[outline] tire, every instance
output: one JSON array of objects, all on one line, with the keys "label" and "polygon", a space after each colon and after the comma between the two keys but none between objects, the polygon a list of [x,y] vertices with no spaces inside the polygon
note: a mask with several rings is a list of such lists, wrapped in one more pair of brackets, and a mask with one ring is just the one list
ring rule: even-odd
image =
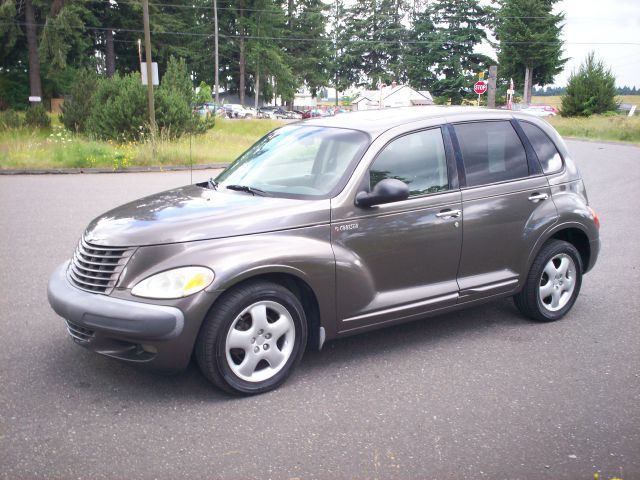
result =
[{"label": "tire", "polygon": [[578,296],[581,287],[582,277],[582,263],[580,255],[576,248],[568,242],[557,240],[551,240],[544,244],[534,261],[529,272],[522,290],[514,298],[517,308],[526,316],[536,321],[547,322],[559,320],[572,308]]},{"label": "tire", "polygon": [[230,290],[219,299],[207,316],[199,334],[196,345],[196,357],[201,371],[213,384],[225,391],[236,394],[260,394],[276,388],[284,382],[301,360],[307,340],[307,327],[305,313],[299,300],[291,291],[280,285],[264,281],[252,281]]}]

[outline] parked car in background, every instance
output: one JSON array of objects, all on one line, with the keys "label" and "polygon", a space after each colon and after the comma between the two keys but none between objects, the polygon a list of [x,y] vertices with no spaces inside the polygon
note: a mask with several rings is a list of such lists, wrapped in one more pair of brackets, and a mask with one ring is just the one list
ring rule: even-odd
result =
[{"label": "parked car in background", "polygon": [[[94,219],[86,228],[71,259],[52,272],[47,294],[52,308],[66,320],[66,329],[76,343],[103,355],[136,364],[172,370],[185,368],[194,356],[207,379],[231,393],[252,394],[265,392],[281,385],[299,363],[306,349],[321,349],[325,341],[464,308],[510,296],[522,314],[537,322],[557,321],[570,312],[579,295],[583,276],[595,265],[599,251],[599,218],[590,206],[582,178],[562,138],[546,121],[519,112],[437,107],[414,107],[351,113],[299,122],[278,128],[261,139],[214,179],[167,191],[125,204]],[[419,348],[430,348],[427,340]]]},{"label": "parked car in background", "polygon": [[258,118],[267,119],[275,119],[275,107],[271,107],[267,106],[268,107],[262,107],[258,108],[257,112],[257,116]]},{"label": "parked car in background", "polygon": [[224,116],[225,112],[223,107],[214,103],[207,103],[198,105],[193,109],[193,113],[202,116],[208,116],[206,115],[212,116],[214,115],[219,116]]},{"label": "parked car in background", "polygon": [[550,105],[532,104],[521,109],[522,112],[529,113],[538,116],[542,117],[555,116],[559,114],[559,110],[557,107]]},{"label": "parked car in background", "polygon": [[225,104],[224,107],[228,118],[245,118],[252,114],[240,104]]}]

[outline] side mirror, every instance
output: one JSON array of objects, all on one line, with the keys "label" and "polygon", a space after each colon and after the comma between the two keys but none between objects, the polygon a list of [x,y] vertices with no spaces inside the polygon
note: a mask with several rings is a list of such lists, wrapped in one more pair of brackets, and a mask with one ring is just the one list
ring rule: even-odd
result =
[{"label": "side mirror", "polygon": [[376,205],[394,202],[407,199],[409,195],[409,188],[407,184],[399,180],[391,178],[382,180],[376,184],[371,192],[362,191],[357,194],[355,200],[355,204],[360,207],[370,207]]}]

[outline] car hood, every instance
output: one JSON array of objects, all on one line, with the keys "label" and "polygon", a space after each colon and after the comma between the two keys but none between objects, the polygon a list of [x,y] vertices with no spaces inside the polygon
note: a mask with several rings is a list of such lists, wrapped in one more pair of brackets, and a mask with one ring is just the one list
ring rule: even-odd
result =
[{"label": "car hood", "polygon": [[142,246],[211,239],[281,230],[328,223],[330,218],[330,200],[302,200],[253,195],[249,193],[224,190],[213,190],[195,185],[191,185],[162,192],[130,202],[99,216],[90,223],[85,232],[85,241],[102,246]]}]

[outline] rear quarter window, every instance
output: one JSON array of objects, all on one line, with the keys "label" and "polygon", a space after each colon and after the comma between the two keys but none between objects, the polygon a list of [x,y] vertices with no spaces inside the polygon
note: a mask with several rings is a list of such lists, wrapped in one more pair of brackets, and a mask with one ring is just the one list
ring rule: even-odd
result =
[{"label": "rear quarter window", "polygon": [[527,122],[519,122],[535,152],[541,165],[542,169],[545,174],[553,173],[562,169],[562,159],[555,145],[550,139],[539,127]]}]

